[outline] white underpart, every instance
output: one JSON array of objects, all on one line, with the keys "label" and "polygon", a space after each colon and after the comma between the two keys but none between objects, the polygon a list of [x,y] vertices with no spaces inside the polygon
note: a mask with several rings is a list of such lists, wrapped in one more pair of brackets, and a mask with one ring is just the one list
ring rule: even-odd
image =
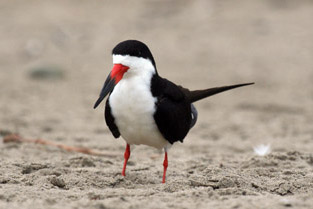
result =
[{"label": "white underpart", "polygon": [[123,139],[129,144],[141,145],[140,144],[151,146],[159,149],[163,148],[169,144],[164,138],[160,132],[156,124],[153,116],[156,110],[155,104],[156,100],[152,95],[150,87],[151,87],[151,79],[155,71],[154,67],[150,60],[131,56],[113,55],[113,64],[121,64],[129,67],[129,70],[124,75],[121,81],[115,86],[113,91],[110,96],[109,101],[114,118]]}]

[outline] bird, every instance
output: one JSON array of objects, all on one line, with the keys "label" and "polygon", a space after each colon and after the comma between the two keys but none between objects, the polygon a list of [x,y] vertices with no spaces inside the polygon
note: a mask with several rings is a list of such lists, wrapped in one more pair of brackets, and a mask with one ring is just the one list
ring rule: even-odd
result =
[{"label": "bird", "polygon": [[191,91],[164,78],[159,75],[154,58],[150,50],[146,44],[137,40],[126,40],[117,44],[112,51],[113,63],[113,67],[104,83],[98,99],[94,105],[94,110],[100,104],[107,95],[109,95],[105,104],[105,113],[104,113],[106,124],[114,137],[117,138],[122,137],[126,143],[126,148],[124,154],[124,162],[122,171],[122,175],[126,176],[126,166],[131,153],[130,148],[131,145],[147,145],[159,149],[164,149],[163,174],[162,183],[166,183],[166,175],[168,164],[168,149],[176,142],[182,142],[192,127],[196,124],[198,113],[193,103],[205,98],[221,92],[240,87],[255,84],[253,83],[245,83]]}]

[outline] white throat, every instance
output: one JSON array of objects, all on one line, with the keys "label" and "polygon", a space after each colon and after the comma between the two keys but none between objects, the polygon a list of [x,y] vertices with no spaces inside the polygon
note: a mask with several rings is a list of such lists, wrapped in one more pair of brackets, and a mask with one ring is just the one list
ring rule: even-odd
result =
[{"label": "white throat", "polygon": [[129,70],[124,75],[120,82],[115,86],[113,91],[110,96],[109,101],[116,125],[117,125],[122,136],[128,144],[142,144],[152,146],[160,149],[164,147],[168,144],[159,131],[154,120],[154,114],[156,110],[155,104],[156,100],[151,93],[151,80],[156,71],[150,60],[131,56],[113,55],[113,64],[121,64],[129,67]]}]

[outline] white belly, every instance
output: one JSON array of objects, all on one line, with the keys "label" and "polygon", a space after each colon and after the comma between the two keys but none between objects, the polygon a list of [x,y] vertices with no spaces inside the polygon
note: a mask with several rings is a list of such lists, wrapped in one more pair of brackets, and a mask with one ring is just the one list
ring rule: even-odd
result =
[{"label": "white belly", "polygon": [[115,118],[115,122],[118,128],[121,135],[128,144],[134,144],[138,145],[141,144],[151,146],[160,149],[168,145],[168,141],[165,140],[158,129],[154,120],[153,116],[155,112],[155,105],[156,99],[152,95],[150,89],[150,78],[147,82],[147,78],[134,77],[128,78],[124,76],[124,77],[115,87],[113,91],[110,96],[109,101],[111,108],[113,117]]}]

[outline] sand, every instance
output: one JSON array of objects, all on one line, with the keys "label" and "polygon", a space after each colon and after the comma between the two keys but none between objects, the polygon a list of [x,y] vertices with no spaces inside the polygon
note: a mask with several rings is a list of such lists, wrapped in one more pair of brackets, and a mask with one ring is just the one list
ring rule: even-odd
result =
[{"label": "sand", "polygon": [[[25,143],[0,143],[0,208],[157,208],[313,208],[313,174],[313,38],[313,2],[308,0],[296,1],[289,0],[245,1],[123,1],[16,1],[2,0],[0,6],[0,134],[15,133],[31,139],[41,138],[73,146],[81,146],[112,154],[112,157],[95,156],[63,151],[57,148]],[[199,114],[198,122],[183,142],[175,144],[169,152],[169,165],[166,185],[161,183],[163,168],[163,152],[144,146],[133,147],[126,178],[121,176],[125,143],[122,139],[114,139],[105,124],[103,116],[103,103],[96,111],[92,108],[104,81],[112,66],[111,49],[119,42],[126,39],[138,39],[148,44],[155,58],[160,75],[191,89],[195,89],[247,82],[257,82],[254,86],[245,87],[215,96],[196,103]],[[254,154],[253,147],[270,144],[271,152],[263,157]]]}]

